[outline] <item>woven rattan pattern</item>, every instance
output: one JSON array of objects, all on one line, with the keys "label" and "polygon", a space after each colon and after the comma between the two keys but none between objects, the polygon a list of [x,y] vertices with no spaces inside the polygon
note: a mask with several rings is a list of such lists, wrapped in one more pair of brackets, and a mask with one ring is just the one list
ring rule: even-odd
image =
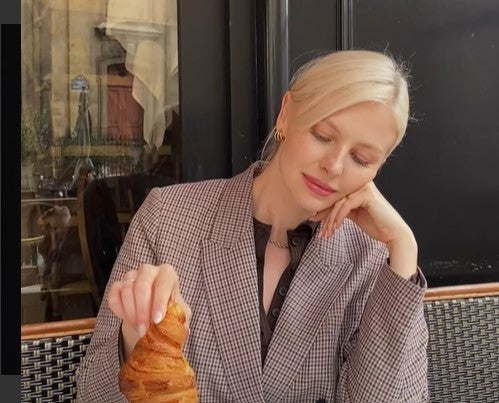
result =
[{"label": "woven rattan pattern", "polygon": [[22,340],[21,345],[21,402],[73,402],[76,396],[75,371],[84,355],[92,334],[86,334],[53,338],[45,338],[37,340]]},{"label": "woven rattan pattern", "polygon": [[494,297],[470,298],[429,302],[425,302],[425,313],[429,330],[429,344],[428,348],[430,393],[432,402],[457,402],[461,403],[468,402],[478,403],[486,402],[495,403],[499,402],[499,296]]},{"label": "woven rattan pattern", "polygon": [[[499,297],[483,297],[429,302],[425,302],[425,311],[429,332],[428,356],[429,360],[429,382],[431,401],[437,403],[460,402],[495,403],[499,402]],[[75,373],[92,335],[85,335],[22,341],[22,351],[21,402],[53,402],[74,401],[76,393]]]}]

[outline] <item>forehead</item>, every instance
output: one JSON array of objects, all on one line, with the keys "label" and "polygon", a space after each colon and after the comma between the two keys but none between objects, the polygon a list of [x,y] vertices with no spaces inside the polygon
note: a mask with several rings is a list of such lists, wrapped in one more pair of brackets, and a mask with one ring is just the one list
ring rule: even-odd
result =
[{"label": "forehead", "polygon": [[381,103],[373,102],[363,102],[340,110],[328,116],[316,124],[350,139],[356,142],[365,143],[365,145],[375,146],[385,152],[391,149],[397,138],[397,126],[393,111]]}]

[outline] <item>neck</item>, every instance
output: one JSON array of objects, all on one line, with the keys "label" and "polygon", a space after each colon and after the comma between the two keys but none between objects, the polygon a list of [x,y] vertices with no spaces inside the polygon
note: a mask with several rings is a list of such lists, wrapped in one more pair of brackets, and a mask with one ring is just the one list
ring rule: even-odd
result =
[{"label": "neck", "polygon": [[253,214],[256,219],[272,226],[271,238],[281,243],[287,243],[287,230],[296,228],[299,224],[308,219],[312,214],[300,208],[297,205],[288,189],[284,185],[280,173],[276,164],[271,162],[264,169],[254,180],[253,185]]}]

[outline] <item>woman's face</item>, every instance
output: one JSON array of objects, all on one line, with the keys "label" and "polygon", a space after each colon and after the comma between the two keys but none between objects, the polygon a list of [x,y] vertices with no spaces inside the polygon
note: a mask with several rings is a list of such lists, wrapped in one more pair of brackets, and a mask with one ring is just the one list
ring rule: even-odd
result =
[{"label": "woman's face", "polygon": [[277,122],[277,127],[287,138],[280,145],[275,157],[282,180],[298,207],[312,214],[329,207],[344,196],[354,192],[373,179],[384,162],[397,137],[396,122],[390,110],[380,104],[372,102],[365,102],[346,108],[335,113],[311,127],[300,127],[294,118],[293,107],[287,96]]}]

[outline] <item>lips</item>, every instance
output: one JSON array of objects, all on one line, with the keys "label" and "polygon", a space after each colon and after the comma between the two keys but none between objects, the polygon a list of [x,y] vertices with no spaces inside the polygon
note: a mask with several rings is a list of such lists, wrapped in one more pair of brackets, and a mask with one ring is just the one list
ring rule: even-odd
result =
[{"label": "lips", "polygon": [[306,185],[311,192],[318,196],[319,196],[323,197],[328,196],[335,192],[336,191],[323,182],[313,177],[303,174],[304,180]]}]

